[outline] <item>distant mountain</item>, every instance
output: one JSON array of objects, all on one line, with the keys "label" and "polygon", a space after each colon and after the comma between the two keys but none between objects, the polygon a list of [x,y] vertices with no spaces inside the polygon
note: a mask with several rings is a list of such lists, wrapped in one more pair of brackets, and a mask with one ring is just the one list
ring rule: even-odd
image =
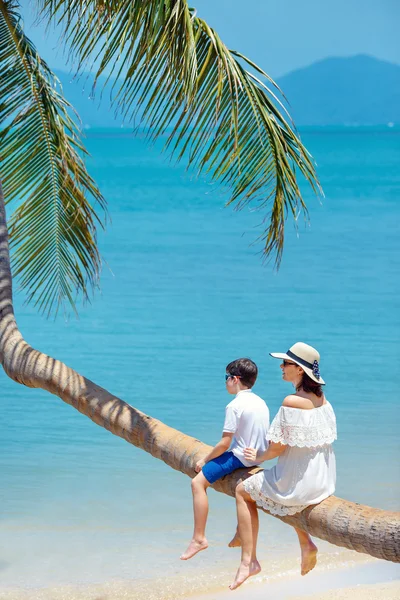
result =
[{"label": "distant mountain", "polygon": [[344,58],[328,58],[301,69],[296,70],[278,79],[277,82],[290,103],[290,113],[297,125],[385,125],[389,123],[400,124],[400,66],[365,55]]},{"label": "distant mountain", "polygon": [[[304,68],[296,70],[278,79],[277,82],[290,103],[289,110],[297,126],[308,125],[320,126],[327,125],[385,125],[389,123],[400,124],[400,66],[363,55],[345,58],[328,58]],[[92,96],[93,74],[83,74],[78,80],[63,71],[55,71],[63,86],[65,96],[77,110],[85,127],[120,127],[123,122],[121,117],[115,118],[114,110],[110,108],[110,96],[113,79],[101,93],[105,79],[100,80],[93,100]],[[129,128],[129,122],[124,124]]]}]

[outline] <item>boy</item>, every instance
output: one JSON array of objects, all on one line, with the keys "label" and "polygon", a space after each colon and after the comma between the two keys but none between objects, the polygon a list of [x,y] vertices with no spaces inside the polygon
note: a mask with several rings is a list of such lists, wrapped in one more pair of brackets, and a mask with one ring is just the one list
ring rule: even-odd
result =
[{"label": "boy", "polygon": [[252,388],[257,378],[258,370],[256,364],[248,358],[241,358],[227,364],[225,377],[227,392],[236,396],[226,407],[225,421],[221,440],[217,444],[205,458],[200,460],[196,464],[195,469],[198,474],[192,481],[192,486],[194,517],[194,530],[193,537],[187,549],[181,556],[181,560],[187,560],[208,547],[208,543],[205,536],[205,530],[208,512],[207,488],[219,479],[239,468],[254,466],[259,463],[246,460],[243,453],[245,448],[257,448],[260,456],[267,448],[266,436],[269,426],[269,411],[267,406],[261,398],[252,392]]}]

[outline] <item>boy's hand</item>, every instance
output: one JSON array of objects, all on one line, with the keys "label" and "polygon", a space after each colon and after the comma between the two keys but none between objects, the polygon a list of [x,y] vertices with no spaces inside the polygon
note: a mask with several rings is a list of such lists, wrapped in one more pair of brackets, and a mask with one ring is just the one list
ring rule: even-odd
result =
[{"label": "boy's hand", "polygon": [[254,462],[257,460],[257,450],[253,448],[245,448],[244,451],[244,458],[249,461]]},{"label": "boy's hand", "polygon": [[195,466],[195,470],[198,474],[200,472],[205,464],[205,460],[203,459],[202,459],[198,461],[197,462]]}]

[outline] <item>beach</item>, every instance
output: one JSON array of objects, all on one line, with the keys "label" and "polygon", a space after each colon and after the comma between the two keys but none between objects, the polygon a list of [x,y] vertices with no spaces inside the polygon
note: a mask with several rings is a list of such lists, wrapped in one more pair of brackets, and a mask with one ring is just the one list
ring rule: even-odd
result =
[{"label": "beach", "polygon": [[176,575],[164,580],[154,577],[151,582],[125,581],[117,580],[102,584],[55,586],[39,589],[1,589],[0,600],[140,600],[145,597],[149,600],[226,600],[234,598],[241,600],[264,600],[269,597],[278,600],[398,600],[400,588],[400,565],[395,564],[345,550],[339,550],[322,556],[315,570],[304,577],[300,576],[298,560],[281,560],[272,565],[263,560],[263,570],[260,575],[250,579],[234,592],[228,589],[228,585],[235,572],[236,564],[232,560],[229,568],[211,568],[208,581],[201,575],[183,579]]},{"label": "beach", "polygon": [[[349,599],[356,600],[397,600],[400,596],[400,582],[397,581],[387,583],[367,585],[359,585],[356,587],[335,589],[326,593],[307,596],[308,600],[345,600]],[[291,600],[300,600],[300,598],[304,598],[304,596],[294,597]]]},{"label": "beach", "polygon": [[[80,307],[79,318],[46,320],[15,290],[16,321],[28,343],[63,362],[133,406],[175,428],[211,445],[219,441],[227,397],[224,378],[227,362],[247,355],[259,365],[259,377],[254,390],[267,401],[272,418],[290,389],[281,379],[278,362],[269,358],[269,351],[285,352],[295,341],[306,341],[321,351],[321,374],[327,382],[326,395],[336,411],[339,438],[334,445],[337,461],[337,496],[386,510],[399,510],[399,423],[397,366],[399,319],[398,312],[400,252],[397,226],[400,150],[398,129],[317,129],[301,132],[305,142],[317,160],[326,198],[321,205],[307,190],[304,195],[311,213],[311,225],[287,226],[284,257],[279,271],[262,261],[257,243],[261,213],[224,208],[225,195],[206,180],[191,178],[182,167],[174,168],[143,140],[115,130],[88,132],[89,169],[109,200],[112,224],[98,236],[105,263],[100,291],[90,304]],[[1,373],[2,417],[0,424],[1,515],[0,600],[169,600],[224,593],[236,570],[239,553],[226,547],[236,527],[235,500],[210,490],[209,550],[185,564],[178,559],[192,535],[192,504],[189,478],[98,426],[55,396],[16,384]],[[321,542],[318,569],[306,578],[298,578],[298,543],[291,528],[268,515],[261,516],[259,552],[264,578],[242,587],[253,595],[293,579],[290,594],[300,596],[300,581],[310,595],[319,593],[320,578],[357,570],[368,557]],[[382,570],[377,580],[359,579],[364,586],[390,582],[394,572]],[[354,588],[358,582],[350,579],[347,587]]]},{"label": "beach", "polygon": [[227,600],[232,597],[241,600],[264,600],[268,598],[274,598],[274,600],[397,600],[400,596],[400,567],[369,561],[365,564],[342,569],[333,569],[323,572],[316,572],[310,577],[304,577],[292,575],[268,583],[254,582],[250,581],[234,592],[229,591],[192,596],[193,600]]}]

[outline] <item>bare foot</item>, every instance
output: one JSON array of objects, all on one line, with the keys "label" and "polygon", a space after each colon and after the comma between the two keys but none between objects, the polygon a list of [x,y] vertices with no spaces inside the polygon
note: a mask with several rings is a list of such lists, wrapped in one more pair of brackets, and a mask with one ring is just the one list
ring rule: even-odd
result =
[{"label": "bare foot", "polygon": [[208,543],[206,539],[204,538],[205,539],[200,542],[195,541],[197,540],[192,540],[186,550],[180,557],[181,560],[187,560],[191,558],[196,554],[199,552],[208,548]]},{"label": "bare foot", "polygon": [[317,562],[317,555],[318,549],[316,545],[311,542],[310,543],[301,547],[301,575],[304,576],[314,568]]},{"label": "bare foot", "polygon": [[261,571],[261,567],[257,560],[256,560],[249,563],[241,562],[234,581],[229,587],[232,590],[236,589],[248,579],[248,578],[257,574]]},{"label": "bare foot", "polygon": [[229,542],[228,547],[232,548],[237,547],[241,547],[241,541],[238,532],[236,532],[232,540]]}]

